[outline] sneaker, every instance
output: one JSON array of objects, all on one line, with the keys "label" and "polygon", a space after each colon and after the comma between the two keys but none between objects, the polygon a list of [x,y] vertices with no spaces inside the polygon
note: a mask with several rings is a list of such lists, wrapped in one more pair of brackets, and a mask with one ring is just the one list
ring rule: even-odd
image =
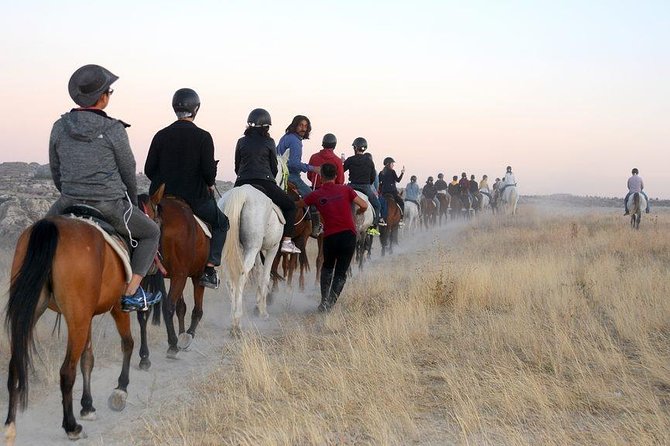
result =
[{"label": "sneaker", "polygon": [[301,253],[301,250],[295,246],[295,244],[290,240],[285,240],[287,241],[282,241],[281,246],[281,252],[288,253],[294,253],[296,254]]},{"label": "sneaker", "polygon": [[212,267],[213,268],[206,268],[201,277],[199,281],[199,284],[205,287],[212,289],[216,289],[219,287],[220,281],[216,270]]},{"label": "sneaker", "polygon": [[370,235],[375,236],[379,236],[380,234],[379,230],[373,227],[371,227],[367,230],[367,234]]},{"label": "sneaker", "polygon": [[162,293],[159,291],[155,293],[146,293],[140,285],[134,295],[124,295],[121,300],[121,307],[123,312],[140,311],[147,311],[151,305],[158,303],[162,297]]},{"label": "sneaker", "polygon": [[378,224],[378,226],[387,226],[387,224],[383,218],[380,218]]}]

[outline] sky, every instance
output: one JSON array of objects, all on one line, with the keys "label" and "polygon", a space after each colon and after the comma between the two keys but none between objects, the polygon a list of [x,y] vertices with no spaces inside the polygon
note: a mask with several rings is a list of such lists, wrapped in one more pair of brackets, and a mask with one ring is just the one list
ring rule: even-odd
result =
[{"label": "sky", "polygon": [[670,198],[670,1],[660,1],[398,1],[172,1],[25,1],[5,4],[0,19],[0,97],[4,115],[0,122],[0,161],[48,162],[48,138],[54,120],[74,106],[67,92],[68,79],[78,67],[90,63],[102,65],[120,77],[106,112],[133,125],[127,130],[140,172],[153,135],[175,119],[170,105],[173,92],[185,86],[196,90],[203,102],[195,122],[213,135],[221,180],[234,180],[234,146],[243,132],[248,112],[259,106],[272,114],[271,135],[278,141],[294,115],[308,115],[314,131],[304,145],[303,162],[320,149],[321,136],[330,132],[338,137],[337,153],[352,154],[351,141],[364,135],[377,164],[390,155],[422,184],[428,175],[487,174],[491,179],[503,175],[507,164],[513,167],[521,194],[571,193],[579,195],[624,196],[631,168],[638,167],[650,197]]}]

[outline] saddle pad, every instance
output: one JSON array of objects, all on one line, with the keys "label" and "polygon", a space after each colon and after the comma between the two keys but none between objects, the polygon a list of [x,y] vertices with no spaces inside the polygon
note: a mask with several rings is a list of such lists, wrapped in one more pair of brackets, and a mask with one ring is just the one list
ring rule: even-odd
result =
[{"label": "saddle pad", "polygon": [[89,218],[75,216],[70,214],[69,218],[78,219],[96,228],[103,236],[105,240],[117,254],[122,261],[126,274],[126,282],[129,283],[132,277],[132,269],[130,263],[130,257],[124,242],[119,238],[109,234],[93,220]]},{"label": "saddle pad", "polygon": [[286,221],[281,210],[278,206],[273,203],[272,206],[273,211],[274,211],[278,218],[281,224],[284,225],[286,224]]},{"label": "saddle pad", "polygon": [[194,214],[193,214],[196,221],[202,229],[205,234],[207,238],[212,238],[212,235],[206,223]]}]

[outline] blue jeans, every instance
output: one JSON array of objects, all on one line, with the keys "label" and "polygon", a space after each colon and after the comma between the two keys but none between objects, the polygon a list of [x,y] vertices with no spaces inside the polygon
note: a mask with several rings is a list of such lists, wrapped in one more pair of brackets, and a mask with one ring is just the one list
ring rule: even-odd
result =
[{"label": "blue jeans", "polygon": [[301,179],[300,174],[289,173],[288,181],[295,185],[298,190],[303,198],[312,191],[312,188],[309,186]]},{"label": "blue jeans", "polygon": [[373,223],[376,226],[381,215],[381,206],[380,201],[374,192],[371,184],[350,183],[349,186],[358,191],[365,193],[370,203],[374,210],[374,214]]},{"label": "blue jeans", "polygon": [[[634,193],[629,191],[625,197],[624,202],[625,213],[629,211],[627,202],[629,198],[629,197]],[[641,194],[645,197],[647,204],[645,212],[648,213],[650,212],[650,203],[647,194],[643,191],[642,190]]]}]

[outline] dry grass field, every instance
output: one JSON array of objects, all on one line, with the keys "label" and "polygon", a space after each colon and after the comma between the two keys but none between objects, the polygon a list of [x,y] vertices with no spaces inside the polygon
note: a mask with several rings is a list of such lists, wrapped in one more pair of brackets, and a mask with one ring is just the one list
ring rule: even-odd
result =
[{"label": "dry grass field", "polygon": [[670,444],[670,236],[670,215],[664,214],[644,219],[640,231],[631,231],[617,210],[586,215],[548,216],[526,209],[515,218],[489,217],[474,221],[454,236],[428,235],[434,239],[376,264],[350,281],[334,311],[327,316],[311,313],[284,320],[277,336],[247,332],[241,340],[227,343],[218,367],[203,380],[189,385],[192,398],[168,401],[144,419],[144,429],[134,441],[150,444],[313,445],[370,444],[567,445]]}]

